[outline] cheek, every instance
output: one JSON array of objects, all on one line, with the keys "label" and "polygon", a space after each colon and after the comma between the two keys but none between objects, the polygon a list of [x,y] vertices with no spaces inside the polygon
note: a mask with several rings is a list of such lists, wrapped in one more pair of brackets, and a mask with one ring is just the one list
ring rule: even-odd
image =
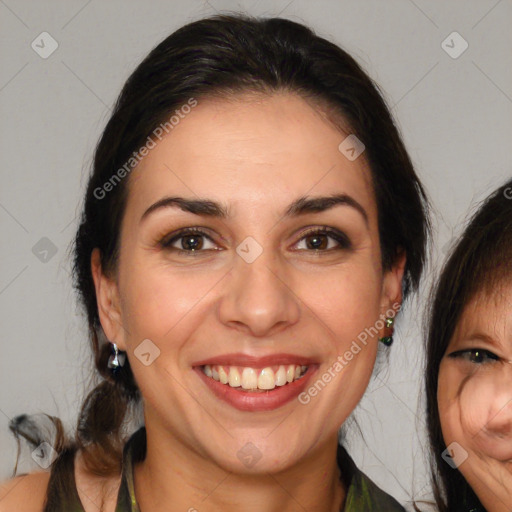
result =
[{"label": "cheek", "polygon": [[442,432],[446,445],[448,445],[455,440],[462,444],[464,440],[465,435],[462,429],[460,413],[461,406],[460,401],[459,391],[461,383],[461,377],[456,369],[444,360],[440,364],[438,383],[437,402]]},{"label": "cheek", "polygon": [[438,403],[441,425],[448,444],[454,438],[458,439],[463,438],[469,439],[479,431],[485,423],[487,417],[488,401],[492,392],[492,387],[476,373],[470,376],[460,370],[457,364],[453,362],[443,362],[440,368],[438,384]]},{"label": "cheek", "polygon": [[325,291],[328,295],[328,300],[333,304],[338,322],[343,328],[345,333],[352,337],[356,336],[365,329],[375,325],[380,313],[381,291],[382,284],[378,276],[367,268],[363,269],[356,268],[342,272],[338,279],[333,278],[330,282],[325,284]]},{"label": "cheek", "polygon": [[499,460],[509,460],[512,456],[512,387],[503,385],[506,380],[501,369],[497,368],[478,369],[470,376],[458,374],[456,369],[440,374],[438,399],[443,433],[449,444],[449,438],[464,440],[464,444],[472,449]]},{"label": "cheek", "polygon": [[[315,324],[328,333],[327,340],[337,354],[342,354],[349,349],[353,341],[359,339],[370,344],[371,338],[375,336],[375,327],[380,315],[380,295],[381,285],[376,276],[369,275],[368,270],[360,271],[356,268],[347,269],[341,268],[321,276],[312,277],[308,276],[297,280],[295,286],[302,303],[302,317],[304,324],[311,326]],[[360,343],[363,349],[368,347]],[[370,351],[364,350],[365,355]],[[357,359],[361,358],[358,354]]]},{"label": "cheek", "polygon": [[142,265],[132,267],[135,271],[127,272],[123,282],[124,286],[123,316],[128,331],[139,337],[152,338],[159,340],[165,339],[166,335],[202,301],[218,280],[218,276],[196,272],[171,272],[162,265],[144,269]]},{"label": "cheek", "polygon": [[484,428],[490,417],[490,413],[494,392],[494,386],[491,378],[476,373],[465,382],[461,387],[459,402],[461,425],[462,430],[468,435],[472,437],[476,435]]},{"label": "cheek", "polygon": [[319,304],[323,304],[323,310],[316,309],[316,313],[322,316],[323,323],[328,326],[333,334],[330,338],[332,358],[329,362],[337,361],[341,366],[334,366],[334,372],[341,376],[337,384],[342,387],[345,398],[340,402],[347,403],[349,396],[357,402],[364,391],[372,374],[378,345],[377,338],[384,321],[380,317],[380,297],[381,284],[376,275],[372,275],[368,270],[358,272],[355,268],[345,272],[341,272],[336,278],[332,276],[330,280],[324,283],[323,292],[317,294]]},{"label": "cheek", "polygon": [[481,452],[495,459],[504,461],[512,459],[512,389],[510,385],[510,380],[498,366],[495,370],[481,371],[468,381],[461,394],[461,416],[463,428],[471,433],[473,441]]},{"label": "cheek", "polygon": [[[197,268],[170,269],[164,261],[152,262],[145,256],[126,260],[122,268],[121,282],[123,321],[133,343],[144,339],[165,340],[172,328],[174,340],[184,339],[215,310],[215,303],[226,299],[219,291],[228,294],[234,291],[224,287],[230,280],[222,281],[227,268]],[[366,248],[361,255],[345,265],[325,266],[321,271],[287,268],[283,268],[283,279],[287,284],[286,288],[276,283],[274,293],[288,293],[288,300],[297,302],[302,313],[300,322],[305,326],[311,326],[315,323],[331,332],[330,345],[337,343],[336,353],[342,353],[350,343],[366,330],[372,328],[379,317],[382,284],[379,266],[374,264],[370,249]]]}]

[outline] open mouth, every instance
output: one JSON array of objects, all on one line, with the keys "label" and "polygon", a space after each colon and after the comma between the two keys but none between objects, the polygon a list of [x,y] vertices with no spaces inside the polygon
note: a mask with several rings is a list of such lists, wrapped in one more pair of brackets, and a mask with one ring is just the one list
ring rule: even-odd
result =
[{"label": "open mouth", "polygon": [[262,392],[271,390],[277,387],[285,386],[302,378],[308,370],[308,366],[292,364],[286,365],[269,366],[262,368],[258,368],[239,366],[215,365],[205,365],[201,366],[202,372],[209,378],[233,388],[238,388],[238,391],[255,392]]}]

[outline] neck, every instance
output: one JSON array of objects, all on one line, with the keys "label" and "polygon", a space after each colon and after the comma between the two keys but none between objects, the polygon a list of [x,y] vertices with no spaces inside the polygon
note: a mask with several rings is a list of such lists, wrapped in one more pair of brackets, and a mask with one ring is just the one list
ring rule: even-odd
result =
[{"label": "neck", "polygon": [[238,474],[224,470],[214,461],[206,459],[165,431],[163,435],[159,429],[153,429],[146,422],[147,448],[145,459],[134,466],[134,485],[136,497],[141,512],[158,512],[171,509],[193,512],[212,512],[220,510],[227,512],[244,511],[293,512],[304,510],[319,512],[339,512],[345,500],[345,490],[336,459],[338,439],[336,435],[323,444],[308,452],[307,457],[288,468],[280,471],[250,474]]}]

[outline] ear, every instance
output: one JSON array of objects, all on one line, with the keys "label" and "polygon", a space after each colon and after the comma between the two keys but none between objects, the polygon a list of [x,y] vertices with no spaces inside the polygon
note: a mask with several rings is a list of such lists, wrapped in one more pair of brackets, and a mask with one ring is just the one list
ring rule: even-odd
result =
[{"label": "ear", "polygon": [[101,265],[99,248],[94,248],[91,254],[91,270],[94,282],[100,322],[107,338],[111,342],[116,344],[120,350],[126,351],[125,335],[125,331],[122,325],[122,317],[120,307],[119,291],[116,281],[108,277],[103,273]]},{"label": "ear", "polygon": [[406,262],[406,254],[403,250],[399,252],[391,269],[385,272],[383,282],[381,301],[381,309],[383,313],[388,310],[393,308],[393,305],[402,303],[402,283]]}]

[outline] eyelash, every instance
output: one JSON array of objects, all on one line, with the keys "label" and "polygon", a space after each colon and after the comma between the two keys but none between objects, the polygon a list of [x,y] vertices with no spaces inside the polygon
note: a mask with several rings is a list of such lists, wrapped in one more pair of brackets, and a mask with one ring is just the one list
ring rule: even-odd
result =
[{"label": "eyelash", "polygon": [[[196,256],[198,253],[213,249],[199,250],[196,251],[192,250],[179,249],[171,246],[176,241],[187,236],[193,235],[205,237],[214,243],[211,237],[205,232],[198,228],[185,228],[173,234],[170,239],[167,235],[161,239],[158,243],[162,249],[177,251],[179,253]],[[301,241],[309,236],[316,235],[324,235],[330,237],[338,242],[339,246],[337,249],[319,249],[305,250],[308,252],[329,252],[335,250],[348,250],[353,246],[347,236],[343,233],[324,226],[324,227],[311,229],[303,233],[299,241]]]},{"label": "eyelash", "polygon": [[[476,348],[472,349],[460,350],[449,354],[449,357],[456,359],[459,358],[464,359],[473,364],[479,365],[486,364],[491,364],[495,362],[500,360],[500,357],[493,353],[487,350],[483,349]],[[476,356],[476,354],[482,355],[487,360],[481,361],[476,361],[471,358]]]}]

